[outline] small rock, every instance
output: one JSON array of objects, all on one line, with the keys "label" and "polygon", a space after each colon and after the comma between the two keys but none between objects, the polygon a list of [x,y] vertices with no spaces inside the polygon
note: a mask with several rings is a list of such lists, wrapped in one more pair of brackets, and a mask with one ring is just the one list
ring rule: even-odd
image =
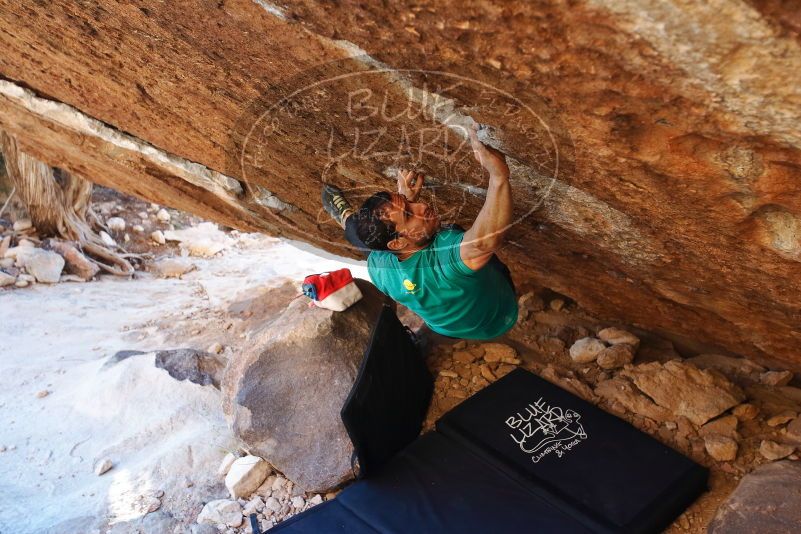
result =
[{"label": "small rock", "polygon": [[282,489],[284,489],[287,484],[287,479],[279,475],[274,480],[272,486],[272,490],[274,491]]},{"label": "small rock", "polygon": [[489,382],[494,382],[497,378],[487,364],[484,364],[479,367],[480,373],[483,378]]},{"label": "small rock", "polygon": [[751,420],[755,418],[759,413],[759,409],[755,405],[748,403],[743,403],[734,408],[732,412],[738,419],[742,421]]},{"label": "small rock", "polygon": [[271,496],[265,500],[265,510],[268,510],[274,513],[280,511],[282,506],[280,502],[276,498]]},{"label": "small rock", "polygon": [[321,504],[323,501],[323,497],[319,494],[314,494],[308,502],[312,505],[315,506]]},{"label": "small rock", "polygon": [[794,452],[795,447],[791,445],[780,444],[769,440],[763,440],[760,445],[759,451],[762,456],[771,461],[779,460],[788,456]]},{"label": "small rock", "polygon": [[453,360],[458,363],[465,364],[469,364],[475,361],[478,357],[471,351],[457,351],[453,353]]},{"label": "small rock", "polygon": [[597,364],[604,369],[612,369],[622,367],[627,364],[631,363],[634,359],[635,346],[627,343],[618,343],[604,349],[597,355]]},{"label": "small rock", "polygon": [[164,258],[157,261],[153,266],[154,270],[158,273],[160,277],[167,278],[180,278],[187,273],[196,270],[197,268],[195,264],[188,260],[183,258]]},{"label": "small rock", "polygon": [[110,217],[106,222],[108,229],[112,231],[124,231],[126,227],[126,223],[124,219],[120,217]]},{"label": "small rock", "polygon": [[519,298],[518,304],[519,314],[519,321],[524,321],[529,318],[530,314],[534,312],[538,312],[544,310],[544,304],[541,298],[533,292],[529,292]]},{"label": "small rock", "polygon": [[90,280],[100,271],[98,265],[90,260],[73,245],[68,242],[51,240],[50,244],[54,251],[63,257],[65,261],[67,271],[71,274],[78,276],[84,280]]},{"label": "small rock", "polygon": [[550,301],[549,306],[553,311],[559,311],[563,309],[565,303],[563,299],[557,298]]},{"label": "small rock", "polygon": [[94,471],[96,475],[100,476],[109,471],[113,467],[113,463],[110,459],[106,458],[96,464]]},{"label": "small rock", "polygon": [[219,477],[225,477],[229,471],[231,466],[234,462],[239,456],[232,453],[228,452],[222,460],[217,472]]},{"label": "small rock", "polygon": [[44,283],[58,283],[65,264],[64,258],[55,252],[39,249],[34,249],[29,252],[18,256],[18,260],[27,271],[31,275],[35,277],[36,281]]},{"label": "small rock", "polygon": [[106,245],[113,248],[117,246],[116,242],[109,234],[104,231],[100,231],[99,233],[101,240]]},{"label": "small rock", "polygon": [[776,427],[784,424],[796,418],[797,414],[798,413],[790,411],[786,411],[771,417],[767,421],[767,425],[771,427]]},{"label": "small rock", "polygon": [[144,227],[141,225],[137,224],[132,227],[132,230],[137,233],[143,233],[144,231]]},{"label": "small rock", "polygon": [[765,372],[765,368],[745,358],[738,358],[717,354],[703,354],[690,358],[684,361],[702,369],[713,369],[722,373],[730,379],[737,378],[750,378],[753,374]]},{"label": "small rock", "polygon": [[31,219],[21,219],[14,222],[13,227],[14,232],[20,232],[31,229],[33,225]]},{"label": "small rock", "polygon": [[233,498],[237,498],[249,496],[257,489],[270,473],[271,469],[270,465],[261,458],[256,456],[249,455],[244,457],[236,459],[231,466],[225,478],[225,484]]},{"label": "small rock", "polygon": [[483,359],[489,363],[494,363],[498,362],[509,363],[516,360],[518,363],[516,350],[512,347],[501,343],[484,343],[480,346],[485,352]]},{"label": "small rock", "polygon": [[707,452],[712,458],[718,461],[731,461],[735,459],[738,451],[738,445],[736,441],[726,436],[714,435],[709,435],[704,438],[704,445]]},{"label": "small rock", "polygon": [[21,278],[18,278],[15,283],[15,287],[20,288],[28,287],[29,283],[27,280]]},{"label": "small rock", "polygon": [[163,245],[166,243],[166,239],[162,231],[160,230],[156,230],[150,234],[150,237],[152,241],[158,244]]},{"label": "small rock", "polygon": [[16,282],[16,277],[10,275],[4,272],[0,271],[0,287],[2,287],[12,285]]},{"label": "small rock", "polygon": [[797,417],[792,421],[790,422],[786,428],[786,437],[791,440],[795,442],[799,445],[801,445],[801,417]]},{"label": "small rock", "polygon": [[50,392],[49,391],[45,389],[46,390],[41,390],[36,393],[36,397],[39,398],[43,398],[49,395]]},{"label": "small rock", "polygon": [[167,223],[170,222],[171,217],[168,211],[167,210],[162,208],[157,212],[156,216],[159,221],[163,223]]},{"label": "small rock", "polygon": [[222,499],[211,501],[205,505],[197,518],[197,523],[202,524],[209,524],[221,527],[239,527],[243,522],[242,509],[239,503],[233,500]]},{"label": "small rock", "polygon": [[85,283],[86,281],[85,279],[77,275],[71,274],[67,274],[61,276],[59,281],[62,283],[66,282],[70,282]]},{"label": "small rock", "polygon": [[461,350],[466,348],[467,344],[465,340],[460,340],[453,344],[452,348],[455,350]]},{"label": "small rock", "polygon": [[785,370],[783,371],[769,371],[765,372],[760,375],[760,382],[766,385],[775,386],[786,386],[793,378],[793,373]]},{"label": "small rock", "polygon": [[300,509],[304,507],[305,505],[305,501],[302,497],[298,496],[292,497],[291,504],[295,509]]},{"label": "small rock", "polygon": [[212,344],[205,350],[208,352],[212,354],[220,354],[223,350],[223,346],[220,342],[216,342]]},{"label": "small rock", "polygon": [[639,346],[640,342],[639,338],[627,331],[619,328],[611,327],[602,329],[598,333],[598,338],[611,345],[624,344],[628,344],[634,347],[635,349]]},{"label": "small rock", "polygon": [[589,363],[596,360],[599,355],[606,347],[602,341],[592,337],[585,337],[576,341],[570,348],[569,352],[573,361],[577,363]]},{"label": "small rock", "polygon": [[9,235],[1,240],[0,241],[0,258],[4,258],[5,254],[10,247],[11,240],[11,236]]},{"label": "small rock", "polygon": [[258,495],[247,502],[243,508],[242,515],[246,516],[263,511],[265,505],[263,500]]},{"label": "small rock", "polygon": [[3,257],[1,258],[0,259],[0,268],[7,269],[8,269],[14,266],[14,259],[12,258],[7,258]]},{"label": "small rock", "polygon": [[703,437],[708,436],[717,435],[735,439],[737,438],[738,418],[733,415],[728,415],[711,421],[704,425],[699,430],[699,435]]},{"label": "small rock", "polygon": [[457,378],[458,374],[452,371],[443,369],[439,371],[439,375],[444,377],[451,378]]}]

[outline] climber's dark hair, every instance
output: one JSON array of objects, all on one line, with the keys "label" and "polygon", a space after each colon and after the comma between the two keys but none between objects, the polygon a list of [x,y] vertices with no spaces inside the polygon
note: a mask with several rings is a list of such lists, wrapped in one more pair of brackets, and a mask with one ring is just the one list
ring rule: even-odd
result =
[{"label": "climber's dark hair", "polygon": [[381,219],[382,212],[386,204],[391,202],[391,195],[387,192],[379,192],[368,198],[362,205],[358,212],[354,215],[356,218],[356,232],[360,240],[369,248],[373,250],[388,250],[388,243],[399,236],[393,223]]}]

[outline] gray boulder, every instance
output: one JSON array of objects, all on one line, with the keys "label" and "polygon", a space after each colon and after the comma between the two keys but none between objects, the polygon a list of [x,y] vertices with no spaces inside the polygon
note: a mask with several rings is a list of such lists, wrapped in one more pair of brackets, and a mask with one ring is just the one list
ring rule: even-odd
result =
[{"label": "gray boulder", "polygon": [[762,466],[745,476],[731,495],[719,508],[708,528],[709,534],[749,533],[772,534],[784,533],[789,534],[798,532],[801,524],[801,462],[781,461]]},{"label": "gray boulder", "polygon": [[308,306],[308,299],[295,299],[285,304],[285,310],[274,320],[252,334],[248,343],[230,362],[222,381],[223,409],[237,437],[243,441],[250,453],[263,458],[305,490],[320,493],[340,485],[352,478],[351,465],[352,445],[340,418],[340,411],[353,384],[370,337],[372,327],[377,320],[386,297],[367,281],[356,280],[365,298],[342,313]]}]

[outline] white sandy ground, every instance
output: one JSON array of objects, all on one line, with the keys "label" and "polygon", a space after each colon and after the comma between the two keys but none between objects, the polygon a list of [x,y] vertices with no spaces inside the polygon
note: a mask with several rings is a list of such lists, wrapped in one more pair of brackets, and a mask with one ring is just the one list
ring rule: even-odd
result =
[{"label": "white sandy ground", "polygon": [[[191,258],[199,269],[179,279],[159,279],[147,274],[133,281],[106,277],[93,283],[66,283],[0,292],[0,448],[7,447],[0,455],[0,534],[105,532],[110,524],[113,532],[143,516],[149,503],[163,491],[161,509],[180,515],[208,497],[223,497],[216,471],[224,452],[236,445],[219,408],[219,393],[214,389],[172,379],[165,371],[155,368],[153,352],[103,366],[119,350],[151,351],[185,346],[202,349],[189,335],[183,344],[164,340],[170,332],[151,326],[167,315],[207,314],[288,277],[299,281],[304,275],[348,266],[356,277],[368,278],[365,265],[310,249],[301,250],[286,241],[246,233],[237,239],[235,246],[210,259]],[[115,468],[100,477],[93,473],[94,463],[108,456]],[[37,399],[37,391],[49,390],[47,397]]]}]

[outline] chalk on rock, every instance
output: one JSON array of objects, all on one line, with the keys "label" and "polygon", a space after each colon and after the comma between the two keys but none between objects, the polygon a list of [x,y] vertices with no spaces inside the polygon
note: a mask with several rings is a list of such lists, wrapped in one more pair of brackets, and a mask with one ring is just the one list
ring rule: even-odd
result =
[{"label": "chalk on rock", "polygon": [[599,355],[606,347],[602,341],[592,337],[585,337],[576,341],[571,347],[569,351],[571,358],[578,363],[589,363],[596,360]]},{"label": "chalk on rock", "polygon": [[231,494],[232,498],[238,498],[248,496],[255,492],[270,473],[271,469],[270,465],[260,457],[250,455],[236,459],[231,466],[225,478],[225,484]]},{"label": "chalk on rock", "polygon": [[110,459],[106,458],[96,464],[94,470],[95,474],[99,476],[109,471],[113,467],[113,463]]}]

